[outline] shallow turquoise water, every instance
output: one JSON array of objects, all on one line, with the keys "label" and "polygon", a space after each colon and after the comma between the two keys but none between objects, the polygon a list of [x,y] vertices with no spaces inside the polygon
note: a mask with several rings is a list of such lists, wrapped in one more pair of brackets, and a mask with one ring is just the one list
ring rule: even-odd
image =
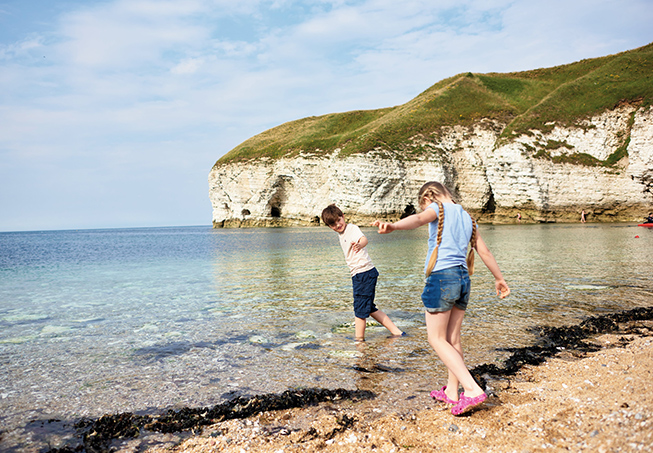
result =
[{"label": "shallow turquoise water", "polygon": [[[397,340],[388,339],[384,328],[370,326],[365,346],[355,346],[353,339],[350,278],[335,233],[326,228],[301,228],[214,230],[208,227],[0,233],[0,422],[11,429],[31,419],[56,417],[68,419],[128,411],[159,411],[168,407],[212,405],[236,394],[279,392],[292,387],[364,388],[376,391],[387,408],[424,404],[409,395],[425,395],[445,373],[427,345],[420,299],[424,256],[426,252],[426,229],[381,236],[372,229],[363,228],[370,240],[368,250],[380,273],[376,303],[410,336]],[[478,257],[471,301],[464,325],[464,345],[469,366],[502,360],[506,354],[503,349],[532,343],[532,326],[573,324],[587,316],[653,305],[652,260],[653,230],[627,225],[546,225],[481,226],[481,233],[494,253],[513,292],[505,301],[494,296],[493,279]],[[364,373],[379,364],[388,372]]]}]

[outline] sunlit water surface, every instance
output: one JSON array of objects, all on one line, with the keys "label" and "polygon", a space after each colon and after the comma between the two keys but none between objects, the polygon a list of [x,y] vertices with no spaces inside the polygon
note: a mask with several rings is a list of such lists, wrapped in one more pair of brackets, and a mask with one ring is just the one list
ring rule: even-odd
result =
[{"label": "sunlit water surface", "polygon": [[[233,396],[280,392],[293,387],[360,388],[378,393],[377,403],[384,411],[423,406],[429,390],[442,383],[446,373],[427,344],[421,300],[423,262],[426,251],[426,229],[381,236],[372,229],[362,228],[371,241],[367,248],[380,273],[376,302],[408,336],[390,340],[385,329],[370,325],[364,346],[353,343],[351,282],[335,233],[326,228],[214,230],[208,227],[0,233],[0,424],[7,433],[31,420],[54,418],[69,420],[125,411],[159,413],[170,407],[215,405]],[[653,230],[627,225],[585,225],[541,225],[481,226],[481,234],[499,262],[513,293],[505,301],[495,297],[492,277],[478,257],[471,301],[462,330],[468,366],[502,361],[508,354],[504,349],[533,343],[533,325],[573,325],[588,316],[652,305]]]}]

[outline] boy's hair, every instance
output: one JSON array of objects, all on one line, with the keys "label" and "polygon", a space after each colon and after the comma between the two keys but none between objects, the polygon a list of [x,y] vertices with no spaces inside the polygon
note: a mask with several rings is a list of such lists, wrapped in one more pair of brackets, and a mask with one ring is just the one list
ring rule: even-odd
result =
[{"label": "boy's hair", "polygon": [[325,208],[322,212],[321,216],[323,221],[327,226],[331,226],[336,224],[340,217],[344,217],[343,213],[334,203]]},{"label": "boy's hair", "polygon": [[[428,200],[437,203],[439,212],[437,237],[436,242],[436,246],[432,254],[428,264],[426,274],[429,275],[434,267],[437,260],[438,251],[442,238],[444,219],[444,208],[442,203],[438,198],[443,195],[448,197],[455,201],[450,191],[445,186],[438,182],[428,182],[420,188],[418,195],[418,204],[422,209],[426,208]],[[474,271],[474,251],[476,246],[477,228],[476,222],[471,216],[473,228],[470,240],[470,249],[467,258],[467,263],[469,275],[472,275]]]}]

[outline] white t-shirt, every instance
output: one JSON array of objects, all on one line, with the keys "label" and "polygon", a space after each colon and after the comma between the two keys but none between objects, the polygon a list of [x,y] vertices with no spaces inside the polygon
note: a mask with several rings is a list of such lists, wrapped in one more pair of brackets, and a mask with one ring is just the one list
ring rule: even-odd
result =
[{"label": "white t-shirt", "polygon": [[365,236],[364,235],[358,226],[353,224],[347,224],[343,233],[339,233],[339,241],[344,253],[346,262],[349,267],[352,276],[372,269],[374,266],[365,248],[355,252],[351,246],[361,238]]}]

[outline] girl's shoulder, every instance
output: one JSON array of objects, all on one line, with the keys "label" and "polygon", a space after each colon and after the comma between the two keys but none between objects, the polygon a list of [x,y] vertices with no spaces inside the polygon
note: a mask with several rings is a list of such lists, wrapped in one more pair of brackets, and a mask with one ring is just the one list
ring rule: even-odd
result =
[{"label": "girl's shoulder", "polygon": [[425,209],[425,210],[430,208],[431,209],[435,211],[437,213],[439,213],[439,208],[437,202],[431,202]]},{"label": "girl's shoulder", "polygon": [[[443,203],[443,208],[445,212],[444,219],[445,217],[445,225],[447,222],[447,218],[450,218],[456,224],[462,221],[465,224],[469,224],[471,225],[473,221],[471,216],[460,204],[454,203]],[[438,212],[437,209],[437,204],[436,207],[436,212]]]},{"label": "girl's shoulder", "polygon": [[[462,206],[456,203],[444,202],[446,203],[442,203],[443,208],[445,212],[454,212],[452,211],[461,212],[466,212],[462,207]],[[425,208],[427,209],[431,208],[432,209],[437,213],[439,214],[439,208],[438,203],[434,202],[430,204]]]}]

